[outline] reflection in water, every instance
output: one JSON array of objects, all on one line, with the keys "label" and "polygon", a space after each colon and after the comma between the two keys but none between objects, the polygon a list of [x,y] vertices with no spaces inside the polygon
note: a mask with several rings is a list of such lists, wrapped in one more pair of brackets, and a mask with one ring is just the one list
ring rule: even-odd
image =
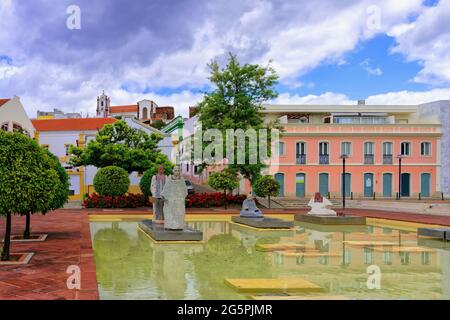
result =
[{"label": "reflection in water", "polygon": [[[402,231],[389,227],[381,228],[372,226],[362,227],[324,227],[298,222],[294,231],[259,231],[226,222],[192,222],[192,226],[203,231],[205,243],[183,244],[156,244],[138,229],[136,222],[93,222],[91,227],[100,295],[102,299],[244,299],[249,296],[239,294],[224,284],[226,278],[303,278],[324,287],[327,292],[321,295],[340,295],[355,299],[450,299],[450,249],[445,243],[420,239],[419,243],[415,232]],[[369,290],[366,285],[367,277],[367,267],[374,264],[379,266],[382,273],[381,290]]]}]

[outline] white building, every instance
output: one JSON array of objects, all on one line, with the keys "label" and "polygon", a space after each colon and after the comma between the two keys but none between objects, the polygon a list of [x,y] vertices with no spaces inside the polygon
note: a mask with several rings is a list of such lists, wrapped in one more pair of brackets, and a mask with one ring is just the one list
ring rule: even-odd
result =
[{"label": "white building", "polygon": [[[66,119],[34,120],[32,121],[36,129],[36,138],[41,146],[47,147],[49,151],[56,155],[69,174],[70,178],[70,189],[71,191],[70,200],[81,200],[84,194],[94,192],[93,181],[98,169],[93,166],[75,168],[67,163],[69,159],[69,149],[71,145],[82,147],[86,146],[89,141],[95,138],[96,134],[104,125],[113,123],[118,120],[114,118],[83,118],[81,119]],[[130,127],[142,130],[148,134],[155,133],[165,136],[163,132],[144,124],[133,118],[128,117],[123,119]],[[129,192],[134,193],[140,193],[139,183],[141,178],[137,173],[133,173],[129,176],[131,182]],[[171,146],[162,145],[162,140],[159,144],[161,151],[166,154],[171,154]]]},{"label": "white building", "polygon": [[35,133],[35,129],[32,124],[25,111],[23,106],[20,101],[20,97],[14,97],[11,99],[0,99],[0,129],[8,132],[12,132],[16,130],[22,130],[31,137],[33,137]]}]

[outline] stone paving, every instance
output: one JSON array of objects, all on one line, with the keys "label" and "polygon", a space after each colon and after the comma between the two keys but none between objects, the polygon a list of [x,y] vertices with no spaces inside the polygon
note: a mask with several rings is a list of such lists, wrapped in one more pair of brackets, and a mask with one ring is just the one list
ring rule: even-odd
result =
[{"label": "stone paving", "polygon": [[[49,235],[46,241],[42,242],[19,243],[15,242],[11,244],[11,253],[18,253],[35,252],[29,265],[0,266],[0,300],[11,299],[27,299],[36,300],[49,299],[56,300],[66,299],[95,300],[99,298],[89,226],[89,215],[110,215],[115,214],[126,215],[147,215],[151,212],[147,209],[104,210],[100,209],[80,210],[59,210],[43,216],[38,215],[32,217],[32,225],[33,233],[45,233]],[[427,224],[435,224],[450,226],[450,216],[433,216],[429,215],[356,209],[347,209],[346,213],[354,215]],[[78,265],[81,270],[81,290],[71,290],[67,288],[66,282],[69,275],[65,272],[70,265]],[[210,209],[187,209],[187,214],[216,214],[220,215],[239,214],[237,209],[225,210],[220,208]],[[288,210],[276,209],[264,209],[265,214],[284,214],[307,213],[307,209]],[[24,223],[24,217],[13,217],[13,234],[22,234]],[[3,239],[4,225],[4,219],[0,219],[0,235]]]},{"label": "stone paving", "polygon": [[[11,253],[19,253],[34,252],[34,255],[28,265],[0,266],[0,300],[12,299],[31,300],[59,300],[68,299],[93,300],[98,299],[98,291],[93,254],[90,236],[88,214],[80,210],[61,210],[42,216],[32,216],[32,233],[48,233],[47,241],[39,242],[19,243],[15,242],[11,244]],[[70,265],[79,266],[81,271],[81,290],[71,290],[67,288],[66,282],[69,276],[66,271]],[[24,217],[13,217],[13,234],[19,234],[23,233]],[[0,221],[0,235],[2,240],[4,235],[4,219]]]}]

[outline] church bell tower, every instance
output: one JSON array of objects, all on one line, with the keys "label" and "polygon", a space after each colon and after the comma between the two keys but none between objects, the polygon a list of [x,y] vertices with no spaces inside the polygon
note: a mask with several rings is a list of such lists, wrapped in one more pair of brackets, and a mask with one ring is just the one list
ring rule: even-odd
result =
[{"label": "church bell tower", "polygon": [[110,99],[106,94],[105,96],[104,90],[102,94],[103,95],[98,96],[97,99],[97,117],[102,118],[106,118],[110,116]]}]

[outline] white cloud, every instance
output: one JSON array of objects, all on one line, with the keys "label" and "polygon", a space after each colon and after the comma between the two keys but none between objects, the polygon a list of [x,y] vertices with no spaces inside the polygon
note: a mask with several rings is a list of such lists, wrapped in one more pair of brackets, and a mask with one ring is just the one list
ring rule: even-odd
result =
[{"label": "white cloud", "polygon": [[445,89],[434,89],[427,91],[402,91],[392,92],[380,94],[369,96],[366,100],[366,104],[379,105],[415,105],[440,100],[450,100],[450,88]]},{"label": "white cloud", "polygon": [[370,60],[368,59],[366,59],[360,64],[368,74],[369,75],[377,76],[381,76],[383,73],[381,69],[377,67],[375,68],[371,67],[370,64]]},{"label": "white cloud", "polygon": [[424,9],[422,13],[415,22],[409,24],[396,26],[390,30],[390,34],[394,36],[398,44],[393,50],[393,52],[404,54],[408,61],[418,61],[424,66],[414,79],[417,82],[432,84],[446,84],[450,83],[450,0],[440,0],[438,5]]},{"label": "white cloud", "polygon": [[270,102],[274,104],[294,105],[299,104],[297,105],[314,104],[321,104],[325,105],[330,104],[350,104],[352,103],[346,95],[344,94],[329,92],[318,95],[314,95],[312,94],[304,96],[301,96],[297,94],[292,95],[288,93],[284,93],[280,94],[277,98]]}]

